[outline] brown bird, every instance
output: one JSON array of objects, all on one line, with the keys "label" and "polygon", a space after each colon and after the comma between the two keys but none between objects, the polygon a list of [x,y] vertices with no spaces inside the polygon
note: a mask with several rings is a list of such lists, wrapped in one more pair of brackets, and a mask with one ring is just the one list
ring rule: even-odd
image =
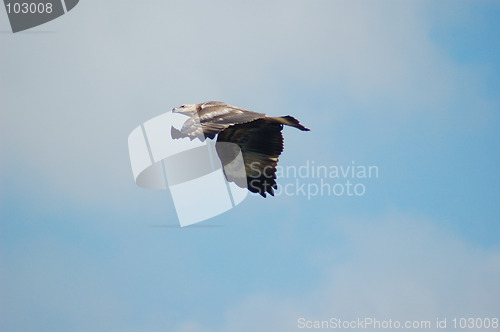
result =
[{"label": "brown bird", "polygon": [[[192,140],[197,138],[203,141],[207,138],[212,139],[217,135],[216,149],[223,166],[224,173],[228,181],[235,183],[239,186],[248,188],[251,192],[258,193],[264,197],[268,193],[274,196],[274,189],[277,189],[276,178],[276,168],[279,156],[283,150],[283,137],[281,132],[284,124],[305,131],[311,130],[298,123],[300,122],[291,116],[270,117],[263,113],[258,113],[221,102],[212,101],[199,104],[185,104],[173,109],[172,112],[189,116],[180,130],[171,127],[171,138],[179,138],[188,137]],[[236,170],[232,172],[230,168],[225,166],[231,163],[239,153],[241,149],[246,177],[243,180]],[[234,149],[228,148],[224,142],[235,143],[239,148]]]}]

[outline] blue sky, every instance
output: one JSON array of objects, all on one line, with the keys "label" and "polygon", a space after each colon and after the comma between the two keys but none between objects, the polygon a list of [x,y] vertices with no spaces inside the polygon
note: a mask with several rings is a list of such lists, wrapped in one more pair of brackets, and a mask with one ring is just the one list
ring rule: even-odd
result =
[{"label": "blue sky", "polygon": [[[397,2],[393,1],[341,1],[229,3],[224,1],[171,3],[159,1],[138,4],[109,1],[105,4],[87,0],[59,19],[24,33],[10,34],[6,13],[0,13],[2,52],[0,56],[1,143],[0,148],[0,330],[11,331],[294,331],[299,317],[315,320],[366,317],[399,320],[500,316],[499,146],[500,1]],[[367,193],[360,197],[250,197],[234,209],[195,227],[178,228],[174,206],[169,192],[143,190],[134,185],[127,148],[127,135],[139,124],[178,105],[217,99],[270,115],[293,115],[312,130],[308,133],[285,128],[285,149],[279,164],[301,166],[308,160],[324,165],[378,165],[379,178],[363,181]],[[294,180],[278,179],[279,186]]]}]

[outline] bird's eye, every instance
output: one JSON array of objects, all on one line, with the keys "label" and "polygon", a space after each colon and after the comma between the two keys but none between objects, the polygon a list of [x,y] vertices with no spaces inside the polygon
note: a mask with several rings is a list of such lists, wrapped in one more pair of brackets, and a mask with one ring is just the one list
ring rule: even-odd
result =
[{"label": "bird's eye", "polygon": [[180,108],[185,108],[185,105],[181,105]]}]

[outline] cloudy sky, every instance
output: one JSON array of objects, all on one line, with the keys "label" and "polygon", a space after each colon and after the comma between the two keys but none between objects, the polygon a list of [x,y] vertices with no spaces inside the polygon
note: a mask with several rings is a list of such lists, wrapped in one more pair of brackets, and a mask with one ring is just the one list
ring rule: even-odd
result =
[{"label": "cloudy sky", "polygon": [[[380,320],[429,320],[446,319],[451,330],[453,318],[500,318],[500,183],[498,173],[500,158],[500,1],[264,1],[242,2],[218,1],[148,2],[82,0],[72,11],[50,23],[12,35],[5,10],[0,10],[0,273],[0,331],[212,332],[300,330],[299,319],[314,320],[373,318]],[[379,177],[350,179],[366,188],[364,195],[282,195],[265,199],[252,194],[238,207],[194,227],[180,228],[170,192],[139,189],[133,181],[126,138],[136,126],[183,103],[195,103],[216,99],[263,113],[296,116],[312,132],[284,129],[285,149],[279,165],[298,167],[308,162],[326,166],[375,165]],[[296,183],[293,177],[282,177],[277,184]],[[326,179],[332,183],[344,183],[346,179]],[[308,183],[318,183],[318,179],[301,179]]]}]

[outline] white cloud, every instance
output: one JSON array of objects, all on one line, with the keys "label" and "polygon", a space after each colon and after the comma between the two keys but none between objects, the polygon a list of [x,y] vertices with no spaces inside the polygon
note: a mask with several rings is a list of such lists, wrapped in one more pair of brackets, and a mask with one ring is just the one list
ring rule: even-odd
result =
[{"label": "white cloud", "polygon": [[[357,220],[344,220],[341,224],[342,233],[349,239],[343,252],[347,259],[329,263],[320,263],[328,266],[323,279],[314,290],[300,297],[292,293],[286,298],[272,294],[257,294],[227,308],[220,328],[206,328],[194,320],[180,325],[177,331],[288,331],[297,330],[297,318],[303,317],[309,320],[327,320],[334,317],[346,320],[368,317],[384,320],[430,320],[434,325],[437,318],[450,320],[455,317],[498,317],[500,292],[500,252],[496,249],[481,249],[458,238],[432,221],[407,215],[394,214],[385,218]],[[324,256],[339,256],[330,248],[325,248]]]}]

